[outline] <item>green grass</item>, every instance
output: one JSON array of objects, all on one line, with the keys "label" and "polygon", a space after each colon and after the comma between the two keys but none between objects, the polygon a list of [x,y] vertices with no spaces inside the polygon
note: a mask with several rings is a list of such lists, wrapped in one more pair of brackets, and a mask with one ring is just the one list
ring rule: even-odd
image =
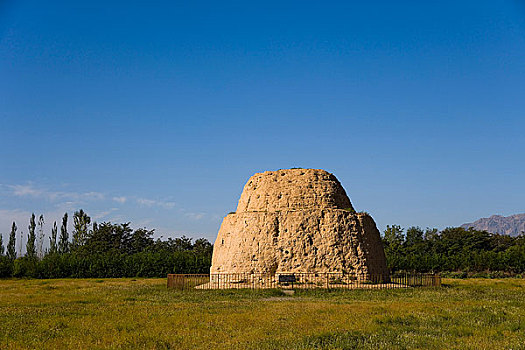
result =
[{"label": "green grass", "polygon": [[398,290],[298,291],[292,296],[287,296],[276,290],[256,291],[210,291],[179,292],[165,289],[165,279],[68,279],[64,280],[0,280],[0,349],[36,348],[42,349],[116,348],[131,349],[378,349],[525,349],[525,280],[517,279],[487,280],[481,279],[445,280],[445,287]]}]

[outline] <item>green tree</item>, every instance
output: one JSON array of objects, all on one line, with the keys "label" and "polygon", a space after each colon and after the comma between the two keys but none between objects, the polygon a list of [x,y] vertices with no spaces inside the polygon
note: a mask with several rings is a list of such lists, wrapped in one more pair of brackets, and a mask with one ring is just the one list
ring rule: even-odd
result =
[{"label": "green tree", "polygon": [[17,227],[15,222],[13,222],[11,232],[9,237],[9,241],[7,247],[7,255],[10,259],[14,260],[17,256],[16,251],[16,235]]},{"label": "green tree", "polygon": [[385,248],[398,249],[400,248],[404,241],[404,237],[403,233],[404,229],[401,226],[397,225],[387,225],[387,228],[385,229],[383,239],[385,244]]},{"label": "green tree", "polygon": [[50,241],[50,248],[49,253],[52,254],[53,254],[57,253],[58,249],[57,248],[57,235],[58,229],[56,221],[55,221],[51,232]]},{"label": "green tree", "polygon": [[197,253],[198,254],[209,254],[211,255],[213,249],[213,245],[207,240],[203,238],[198,238],[200,239],[196,239],[193,245],[193,251]]},{"label": "green tree", "polygon": [[392,271],[395,271],[403,268],[404,266],[405,257],[403,245],[404,241],[403,228],[397,225],[390,226],[388,225],[384,232],[383,239],[383,244],[388,266]]},{"label": "green tree", "polygon": [[3,256],[4,254],[3,238],[3,236],[4,235],[0,234],[0,256]]},{"label": "green tree", "polygon": [[73,240],[73,247],[76,248],[80,247],[84,245],[88,237],[89,231],[89,227],[91,223],[91,218],[81,209],[75,212],[73,219],[74,223]]},{"label": "green tree", "polygon": [[105,222],[99,225],[94,225],[94,228],[85,240],[81,248],[76,251],[88,254],[112,252],[118,252],[126,254],[130,251],[129,246],[129,241],[131,236],[132,230],[129,226],[129,224],[124,224],[118,225]]},{"label": "green tree", "polygon": [[424,236],[424,232],[420,227],[416,227],[412,226],[412,227],[408,228],[406,232],[405,239],[405,246],[410,247],[416,246],[421,244],[423,241]]},{"label": "green tree", "polygon": [[154,243],[154,239],[152,237],[154,233],[154,230],[147,230],[146,228],[142,228],[134,231],[131,238],[130,242],[131,252],[136,253],[141,252],[152,247]]},{"label": "green tree", "polygon": [[32,258],[36,257],[36,248],[35,244],[36,240],[35,229],[36,228],[35,215],[33,212],[32,215],[30,219],[30,223],[28,227],[29,232],[28,235],[28,240],[26,244],[26,255],[27,257]]},{"label": "green tree", "polygon": [[64,254],[68,252],[69,250],[69,234],[67,230],[67,227],[68,215],[66,211],[62,219],[61,231],[58,246],[58,251],[60,254]]},{"label": "green tree", "polygon": [[38,247],[38,257],[41,258],[42,258],[44,254],[43,250],[44,234],[43,226],[45,222],[44,223],[44,218],[43,214],[41,214],[38,221],[38,235],[37,239]]}]

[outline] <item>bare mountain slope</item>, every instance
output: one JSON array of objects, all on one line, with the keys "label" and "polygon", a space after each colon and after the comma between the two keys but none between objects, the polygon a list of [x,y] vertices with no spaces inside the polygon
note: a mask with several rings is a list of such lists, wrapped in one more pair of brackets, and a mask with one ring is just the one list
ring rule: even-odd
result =
[{"label": "bare mountain slope", "polygon": [[506,234],[512,236],[516,236],[525,231],[525,213],[521,214],[517,214],[506,217],[499,215],[494,215],[488,218],[482,218],[472,223],[467,223],[460,226],[466,229],[470,227],[479,230],[485,230],[492,233]]}]

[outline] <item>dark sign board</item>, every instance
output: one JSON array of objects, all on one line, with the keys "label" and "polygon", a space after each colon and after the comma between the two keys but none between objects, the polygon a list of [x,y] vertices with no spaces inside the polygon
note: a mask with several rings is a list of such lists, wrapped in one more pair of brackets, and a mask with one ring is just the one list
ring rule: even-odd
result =
[{"label": "dark sign board", "polygon": [[291,283],[296,282],[296,279],[295,275],[291,274],[285,275],[286,274],[282,274],[280,275],[279,276],[279,282],[282,283]]}]

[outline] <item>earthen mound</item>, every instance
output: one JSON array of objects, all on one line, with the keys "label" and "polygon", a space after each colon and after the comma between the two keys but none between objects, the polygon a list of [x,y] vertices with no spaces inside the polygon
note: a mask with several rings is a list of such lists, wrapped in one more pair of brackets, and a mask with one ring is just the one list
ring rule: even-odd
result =
[{"label": "earthen mound", "polygon": [[356,213],[345,191],[335,176],[323,170],[313,169],[288,169],[255,174],[249,179],[244,188],[235,213],[231,213],[224,218],[215,243],[212,261],[211,273],[262,273],[275,274],[308,272],[313,273],[335,272],[344,274],[375,275],[388,276],[386,260],[378,230],[372,217],[366,213]]}]

